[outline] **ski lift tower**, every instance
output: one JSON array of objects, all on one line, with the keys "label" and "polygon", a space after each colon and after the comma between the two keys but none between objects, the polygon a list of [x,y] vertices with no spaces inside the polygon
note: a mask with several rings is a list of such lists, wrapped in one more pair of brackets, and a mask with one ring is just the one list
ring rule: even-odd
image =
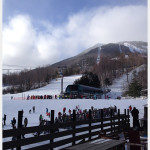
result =
[{"label": "ski lift tower", "polygon": [[62,72],[60,73],[61,79],[61,94],[63,94],[63,73]]},{"label": "ski lift tower", "polygon": [[125,55],[125,59],[127,60],[126,63],[126,71],[127,79],[127,83],[129,83],[128,76],[129,75],[128,72],[128,60],[129,56],[127,55]]},{"label": "ski lift tower", "polygon": [[62,96],[63,92],[63,70],[68,68],[66,67],[68,66],[60,66],[58,67],[59,73],[60,78],[61,76],[61,93],[60,93]]}]

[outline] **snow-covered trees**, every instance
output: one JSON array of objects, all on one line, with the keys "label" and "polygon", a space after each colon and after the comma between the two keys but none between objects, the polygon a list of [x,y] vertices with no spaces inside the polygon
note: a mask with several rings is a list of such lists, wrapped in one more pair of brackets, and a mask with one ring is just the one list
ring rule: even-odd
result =
[{"label": "snow-covered trees", "polygon": [[132,83],[129,83],[127,91],[126,90],[125,94],[133,97],[140,97],[142,94],[142,92],[140,91],[148,89],[147,88],[147,67],[145,64],[145,68],[141,71],[137,73],[138,72],[134,72],[133,75],[134,76],[131,82]]},{"label": "snow-covered trees", "polygon": [[[124,53],[121,54],[115,58],[107,57],[102,56],[100,59],[100,63],[94,66],[92,72],[96,73],[101,81],[101,85],[105,85],[106,82],[105,81],[106,78],[109,78],[110,82],[111,82],[116,78],[120,77],[121,75],[126,74],[128,75],[128,72],[143,64],[146,64],[147,62],[147,57],[142,56],[139,54],[129,54],[127,59]],[[144,85],[144,80],[143,83]]]}]

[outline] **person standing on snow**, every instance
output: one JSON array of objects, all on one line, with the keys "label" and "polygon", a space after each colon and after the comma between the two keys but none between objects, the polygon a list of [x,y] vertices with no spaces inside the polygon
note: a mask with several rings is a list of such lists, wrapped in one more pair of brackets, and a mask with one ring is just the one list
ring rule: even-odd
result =
[{"label": "person standing on snow", "polygon": [[46,115],[48,115],[48,108],[46,108]]},{"label": "person standing on snow", "polygon": [[57,95],[55,95],[55,99],[57,99]]},{"label": "person standing on snow", "polygon": [[63,114],[65,114],[66,108],[65,106],[63,109]]},{"label": "person standing on snow", "polygon": [[50,118],[50,111],[47,116]]},{"label": "person standing on snow", "polygon": [[71,110],[69,109],[68,113],[69,111],[69,115],[71,115]]},{"label": "person standing on snow", "polygon": [[12,122],[12,127],[14,128],[16,124],[16,120],[14,116]]},{"label": "person standing on snow", "polygon": [[26,117],[24,120],[24,127],[27,127],[28,121],[28,119]]},{"label": "person standing on snow", "polygon": [[130,104],[129,109],[130,113],[132,110],[132,106]]},{"label": "person standing on snow", "polygon": [[33,113],[35,113],[35,106],[33,106]]},{"label": "person standing on snow", "polygon": [[139,113],[138,108],[137,110],[135,106],[132,111],[131,112],[131,113],[133,117],[133,128],[139,128],[140,127],[139,122]]},{"label": "person standing on snow", "polygon": [[28,101],[30,96],[28,94],[27,99]]},{"label": "person standing on snow", "polygon": [[117,107],[118,106],[114,105],[114,113],[117,113]]},{"label": "person standing on snow", "polygon": [[6,114],[4,114],[4,118],[3,119],[4,121],[4,125],[6,125]]},{"label": "person standing on snow", "polygon": [[43,120],[42,113],[39,117],[39,119],[40,125]]},{"label": "person standing on snow", "polygon": [[58,118],[56,116],[55,121],[55,123],[58,123]]}]

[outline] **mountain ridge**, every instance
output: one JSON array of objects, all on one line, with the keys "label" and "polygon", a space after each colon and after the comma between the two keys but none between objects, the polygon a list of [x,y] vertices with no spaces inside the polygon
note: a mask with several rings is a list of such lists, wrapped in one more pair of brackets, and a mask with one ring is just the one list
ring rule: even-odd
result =
[{"label": "mountain ridge", "polygon": [[[135,53],[140,55],[147,56],[147,42],[141,41],[123,41],[121,42],[113,43],[101,44],[103,43],[98,43],[89,48],[84,50],[80,53],[75,56],[65,59],[56,63],[55,63],[51,65],[55,67],[62,66],[75,66],[76,64],[80,64],[81,67],[81,65],[83,60],[87,60],[88,65],[90,66],[97,63],[96,62],[96,61],[98,57],[98,50],[99,52],[100,58],[103,57],[109,57],[111,58],[116,57],[123,53],[123,54],[128,55]],[[95,59],[95,63],[94,61]]]}]

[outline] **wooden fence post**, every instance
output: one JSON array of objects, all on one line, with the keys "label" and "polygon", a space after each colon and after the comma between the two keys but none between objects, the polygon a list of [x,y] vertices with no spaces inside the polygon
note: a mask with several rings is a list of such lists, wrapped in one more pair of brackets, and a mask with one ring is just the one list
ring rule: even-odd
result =
[{"label": "wooden fence post", "polygon": [[111,127],[111,134],[112,132],[112,116],[113,110],[111,109],[110,117]]},{"label": "wooden fence post", "polygon": [[127,109],[128,121],[127,129],[131,128],[130,127],[130,120],[129,109]]},{"label": "wooden fence post", "polygon": [[125,119],[124,127],[125,131],[127,128],[127,120],[126,116],[127,118],[126,109],[124,109],[124,114],[125,116],[124,121]]},{"label": "wooden fence post", "polygon": [[[18,128],[22,128],[22,123],[23,111],[18,111]],[[21,139],[21,135],[18,135],[17,138],[17,140],[20,140]],[[20,150],[21,150],[21,147],[18,147],[15,149]]]},{"label": "wooden fence post", "polygon": [[118,133],[120,133],[120,109],[118,109]]},{"label": "wooden fence post", "polygon": [[89,125],[89,140],[91,140],[91,109],[89,109],[89,122],[90,120]]},{"label": "wooden fence post", "polygon": [[103,131],[103,109],[101,109],[101,131]]},{"label": "wooden fence post", "polygon": [[[72,145],[75,145],[75,125],[73,125],[73,140]],[[73,110],[73,121],[75,124],[76,118],[76,110]]]},{"label": "wooden fence post", "polygon": [[[51,110],[51,120],[50,124],[52,124],[53,126],[54,122],[54,110]],[[53,145],[53,139],[54,138],[50,139],[50,145]],[[54,133],[54,130],[52,128],[50,131],[50,134]],[[50,150],[53,150],[53,148],[50,148]]]}]

